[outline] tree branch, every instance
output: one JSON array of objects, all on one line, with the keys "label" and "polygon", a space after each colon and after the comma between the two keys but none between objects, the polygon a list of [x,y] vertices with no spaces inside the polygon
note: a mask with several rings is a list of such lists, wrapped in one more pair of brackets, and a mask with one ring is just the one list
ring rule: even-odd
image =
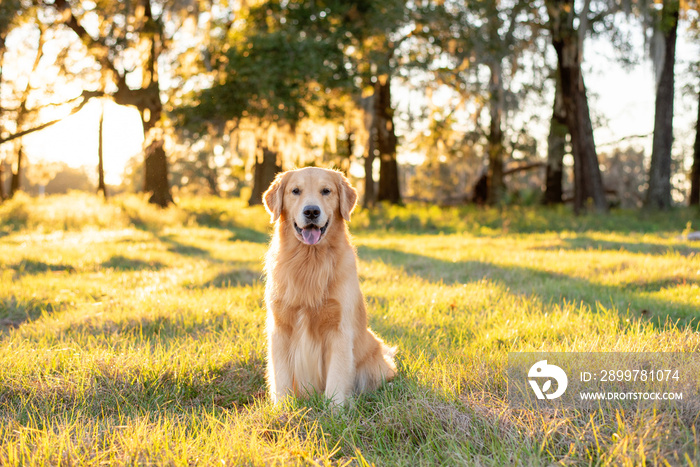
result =
[{"label": "tree branch", "polygon": [[579,50],[583,51],[583,46],[586,34],[588,29],[589,23],[589,18],[590,6],[591,0],[585,0],[583,8],[579,16],[579,27],[578,34]]},{"label": "tree branch", "polygon": [[[46,108],[55,107],[60,107],[72,103],[72,102],[82,98],[83,94],[77,96],[66,101],[60,102],[52,102],[40,105],[30,108],[26,109],[27,114],[35,113],[42,110]],[[20,109],[20,107],[4,107],[0,106],[0,112],[18,112]]]},{"label": "tree branch", "polygon": [[512,174],[518,172],[525,171],[546,166],[546,162],[532,162],[534,163],[529,163],[517,166],[503,171],[504,176]]},{"label": "tree branch", "polygon": [[66,0],[54,0],[53,6],[62,14],[62,22],[68,27],[75,32],[80,39],[92,53],[101,65],[115,74],[119,83],[124,79],[124,74],[119,71],[112,60],[109,57],[109,48],[102,39],[94,39],[82,25],[77,17],[74,15],[70,5]]},{"label": "tree branch", "polygon": [[66,102],[68,103],[82,97],[84,100],[79,105],[74,108],[66,115],[62,117],[31,128],[26,130],[21,131],[4,138],[0,136],[0,145],[7,142],[17,139],[32,133],[42,130],[51,126],[80,111],[92,97],[101,97],[105,95],[105,93],[98,91],[84,91],[81,95]]},{"label": "tree branch", "polygon": [[603,143],[597,144],[598,147],[613,146],[628,140],[636,139],[640,139],[647,138],[653,136],[653,133],[647,133],[649,134],[630,135],[611,141]]}]

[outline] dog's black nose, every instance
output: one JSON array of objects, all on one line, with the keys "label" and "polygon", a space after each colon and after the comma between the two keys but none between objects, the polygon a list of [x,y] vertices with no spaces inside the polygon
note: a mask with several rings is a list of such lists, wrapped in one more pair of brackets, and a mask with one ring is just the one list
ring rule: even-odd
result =
[{"label": "dog's black nose", "polygon": [[307,220],[315,220],[319,217],[321,212],[319,206],[313,205],[309,205],[304,207],[303,213]]}]

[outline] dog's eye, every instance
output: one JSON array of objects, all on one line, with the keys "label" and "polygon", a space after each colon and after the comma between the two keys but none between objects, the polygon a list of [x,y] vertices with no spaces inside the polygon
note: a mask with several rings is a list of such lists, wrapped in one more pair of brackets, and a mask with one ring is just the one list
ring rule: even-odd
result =
[{"label": "dog's eye", "polygon": [[295,188],[291,190],[294,195],[299,195],[301,191],[300,190],[299,188]]},{"label": "dog's eye", "polygon": [[331,193],[331,190],[329,188],[325,188],[321,190],[321,194],[323,195],[327,195]]}]

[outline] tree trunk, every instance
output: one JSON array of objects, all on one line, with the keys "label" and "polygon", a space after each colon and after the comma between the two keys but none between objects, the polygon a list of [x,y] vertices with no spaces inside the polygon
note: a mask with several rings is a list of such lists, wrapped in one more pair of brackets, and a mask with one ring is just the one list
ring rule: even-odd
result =
[{"label": "tree trunk", "polygon": [[151,194],[148,202],[164,208],[174,202],[169,187],[167,158],[163,146],[163,138],[152,140],[145,150],[145,187],[144,191]]},{"label": "tree trunk", "polygon": [[153,17],[150,0],[144,0],[144,16],[146,20],[147,28],[151,28],[152,32],[148,59],[143,69],[142,89],[132,91],[126,85],[125,79],[120,79],[123,83],[118,89],[127,90],[132,94],[137,94],[140,98],[137,105],[141,113],[145,136],[145,141],[151,141],[145,152],[145,191],[152,193],[149,202],[164,207],[173,202],[168,179],[168,165],[164,147],[163,135],[160,126],[160,121],[163,107],[160,99],[159,78],[157,62],[162,49],[162,23]]},{"label": "tree trunk", "polygon": [[164,147],[164,141],[161,134],[158,131],[154,130],[147,133],[147,137],[144,152],[144,192],[152,194],[149,198],[149,203],[157,205],[164,208],[174,202],[172,196],[170,189],[170,184],[168,178],[168,163]]},{"label": "tree trunk", "polygon": [[574,162],[574,209],[577,214],[583,209],[588,198],[592,198],[595,208],[599,212],[608,212],[608,206],[596,151],[585,86],[581,68],[582,57],[578,33],[573,25],[574,0],[548,0],[547,5],[552,42],[557,54],[567,125],[571,139]]},{"label": "tree trunk", "polygon": [[209,187],[210,191],[213,196],[219,197],[221,194],[218,185],[218,173],[216,167],[211,167],[213,166],[209,165],[205,168],[206,172],[205,175],[205,179]]},{"label": "tree trunk", "polygon": [[644,207],[666,210],[672,206],[671,189],[671,154],[673,139],[673,114],[675,53],[679,12],[679,0],[664,0],[662,10],[660,27],[664,37],[664,53],[661,68],[661,73],[657,88],[655,108],[654,131],[652,153],[649,171],[649,184]]},{"label": "tree trunk", "polygon": [[383,154],[380,160],[380,175],[379,188],[377,198],[380,201],[388,201],[393,204],[400,204],[401,200],[399,188],[398,165],[395,155]]},{"label": "tree trunk", "polygon": [[0,159],[0,202],[4,201],[6,199],[4,183],[4,161]]},{"label": "tree trunk", "polygon": [[488,164],[488,188],[487,203],[492,205],[497,204],[503,199],[505,188],[503,176],[503,163],[504,137],[502,127],[502,120],[504,101],[504,93],[502,79],[502,70],[500,61],[495,61],[489,65],[490,75],[490,126],[487,144]]},{"label": "tree trunk", "polygon": [[[4,34],[0,34],[0,94],[1,96],[3,77],[3,73],[5,45],[5,38]],[[4,201],[6,198],[4,182],[4,160],[0,157],[0,202]],[[2,103],[0,100],[0,122],[2,121]],[[0,124],[0,134],[4,133],[3,132],[2,125]]]},{"label": "tree trunk", "polygon": [[12,198],[21,188],[21,180],[23,168],[23,162],[24,158],[21,139],[17,153],[16,167],[12,172],[10,188],[9,193],[9,197]]},{"label": "tree trunk", "polygon": [[563,101],[561,81],[557,70],[555,95],[550,123],[550,131],[548,137],[548,145],[546,175],[546,185],[543,200],[543,204],[547,205],[558,204],[562,203],[563,197],[563,158],[566,152],[566,137],[568,133],[566,122],[566,114]]},{"label": "tree trunk", "polygon": [[165,154],[163,138],[155,138],[148,144],[144,150],[144,184],[143,191],[152,195],[148,200],[149,203],[156,204],[162,208],[166,207],[173,202],[173,197],[170,191],[170,183],[168,180],[168,159]]},{"label": "tree trunk", "polygon": [[689,205],[694,206],[700,205],[700,94],[698,95],[698,117],[696,123],[696,136],[694,146],[693,164],[691,174],[691,188],[689,200]]},{"label": "tree trunk", "polygon": [[[378,94],[374,93],[370,96],[361,98],[361,106],[365,115],[365,126],[368,134],[367,141],[367,151],[364,160],[364,170],[365,174],[364,191],[362,206],[367,209],[375,205],[376,199],[376,185],[373,174],[373,166],[377,151],[377,115],[375,102]],[[375,88],[375,84],[369,83]]]},{"label": "tree trunk", "polygon": [[252,191],[248,203],[250,206],[262,204],[262,196],[274,179],[277,173],[281,172],[282,168],[277,163],[277,152],[271,150],[266,147],[262,147],[262,159],[256,156],[254,171],[254,181]]},{"label": "tree trunk", "polygon": [[364,159],[365,183],[364,191],[363,206],[364,208],[368,208],[374,205],[375,201],[375,183],[373,177],[373,164],[375,159],[376,143],[376,129],[375,116],[373,115],[368,138],[368,148],[366,157]]},{"label": "tree trunk", "polygon": [[104,110],[104,104],[101,110],[99,121],[98,130],[98,184],[97,191],[98,195],[101,192],[104,198],[107,199],[107,194],[105,182],[104,171],[103,148],[103,132]]},{"label": "tree trunk", "polygon": [[476,204],[480,205],[484,205],[487,201],[488,197],[488,189],[489,185],[488,180],[488,167],[483,167],[481,172],[473,188],[471,197],[471,201]]},{"label": "tree trunk", "polygon": [[393,204],[401,203],[397,160],[396,153],[397,140],[394,129],[393,118],[393,110],[391,105],[390,78],[388,74],[378,77],[374,85],[375,126],[377,133],[377,148],[380,158],[380,175],[377,196],[377,201],[388,201]]},{"label": "tree trunk", "polygon": [[[23,147],[22,139],[19,138],[18,145],[16,170],[12,175],[9,197],[13,197],[21,188],[22,172],[24,160]],[[27,103],[31,90],[29,78],[21,95],[21,99],[16,118],[16,126],[18,133],[22,128],[28,113]],[[43,49],[45,42],[45,28],[40,25],[40,33],[37,46],[37,50],[31,70],[30,77],[35,74],[43,54]]]}]

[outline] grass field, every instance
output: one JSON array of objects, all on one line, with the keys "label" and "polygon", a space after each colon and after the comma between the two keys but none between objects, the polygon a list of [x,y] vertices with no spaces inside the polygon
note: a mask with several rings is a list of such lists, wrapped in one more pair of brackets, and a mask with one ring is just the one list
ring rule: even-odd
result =
[{"label": "grass field", "polygon": [[565,209],[515,208],[500,209],[407,207],[356,212],[351,225],[358,251],[361,286],[367,299],[372,329],[398,348],[399,377],[377,392],[358,397],[350,407],[333,411],[321,397],[297,400],[282,408],[272,407],[265,394],[264,375],[265,338],[261,262],[268,238],[268,218],[262,208],[247,208],[240,200],[188,199],[162,212],[131,196],[104,203],[95,197],[75,194],[44,199],[18,198],[0,205],[0,465],[242,465],[304,464],[363,465],[601,465],[700,465],[700,419],[674,412],[545,414],[508,409],[506,371],[508,351],[700,351],[700,244],[677,239],[684,230],[700,227],[700,214],[686,210],[651,216],[630,212],[574,217]]}]

